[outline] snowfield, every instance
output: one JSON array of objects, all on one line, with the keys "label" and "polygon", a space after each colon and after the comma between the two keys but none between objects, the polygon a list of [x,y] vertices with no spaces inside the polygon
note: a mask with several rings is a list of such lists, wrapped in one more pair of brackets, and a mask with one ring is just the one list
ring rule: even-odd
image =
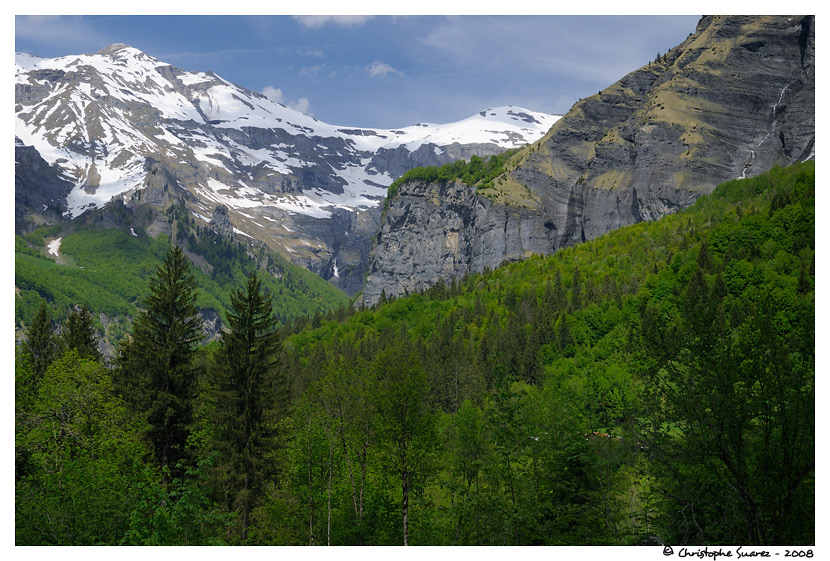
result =
[{"label": "snowfield", "polygon": [[[365,129],[326,124],[206,72],[185,72],[126,45],[114,45],[98,53],[47,59],[23,53],[16,53],[16,141],[34,147],[47,162],[60,168],[62,176],[76,185],[67,199],[71,218],[143,187],[147,157],[190,168],[193,181],[188,187],[210,201],[236,209],[271,207],[319,218],[330,217],[330,208],[363,209],[379,205],[394,177],[368,172],[372,156],[380,151],[404,147],[411,152],[430,144],[439,156],[448,144],[490,144],[506,149],[532,142],[543,136],[560,117],[511,106],[490,109],[453,124],[417,124],[400,129]],[[342,188],[342,193],[302,187],[303,192],[276,196],[252,185],[254,174],[289,180],[302,185],[303,170],[330,166],[329,174]],[[313,138],[311,161],[298,157],[293,142],[276,142],[267,146],[243,144],[238,138],[247,138],[254,129],[268,130],[277,138]]]}]

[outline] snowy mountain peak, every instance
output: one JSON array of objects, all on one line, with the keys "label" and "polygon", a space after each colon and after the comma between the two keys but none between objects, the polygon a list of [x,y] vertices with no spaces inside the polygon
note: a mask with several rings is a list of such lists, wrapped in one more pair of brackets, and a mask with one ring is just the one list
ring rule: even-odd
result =
[{"label": "snowy mountain peak", "polygon": [[98,54],[103,55],[108,55],[124,50],[131,49],[136,52],[142,54],[136,49],[134,49],[128,45],[123,43],[116,43],[106,47],[98,52]]},{"label": "snowy mountain peak", "polygon": [[451,145],[484,145],[483,151],[493,152],[531,142],[542,136],[559,117],[510,106],[489,109],[457,123],[415,125],[397,130],[376,130],[328,125],[206,72],[187,72],[157,60],[126,44],[114,44],[95,54],[45,59],[18,52],[16,59],[16,135],[26,144],[34,146],[46,161],[61,168],[63,176],[77,185],[70,198],[70,214],[74,216],[141,187],[145,158],[168,162],[173,169],[187,164],[200,170],[187,187],[211,201],[235,208],[270,205],[316,216],[327,214],[326,207],[364,208],[376,205],[393,179],[404,171],[385,173],[371,162],[377,153],[401,149],[412,153],[427,145],[438,155]]},{"label": "snowy mountain peak", "polygon": [[190,72],[169,65],[125,44],[114,44],[93,55],[72,55],[52,59],[16,53],[15,134],[24,145],[34,147],[46,162],[58,170],[61,178],[74,186],[66,201],[68,217],[74,217],[117,198],[128,200],[148,184],[148,161],[161,166],[178,185],[191,193],[194,217],[207,221],[219,204],[229,209],[236,228],[252,236],[268,230],[265,216],[329,218],[336,212],[377,208],[391,182],[411,167],[441,164],[475,155],[483,156],[539,140],[560,117],[511,106],[488,109],[456,123],[415,125],[399,129],[370,129],[329,125],[275,102],[265,96],[233,84],[210,72]]}]

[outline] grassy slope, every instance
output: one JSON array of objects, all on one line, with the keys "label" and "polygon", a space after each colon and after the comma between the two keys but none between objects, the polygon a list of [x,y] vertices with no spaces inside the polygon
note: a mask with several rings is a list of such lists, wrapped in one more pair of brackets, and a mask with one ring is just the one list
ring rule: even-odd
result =
[{"label": "grassy slope", "polygon": [[[17,327],[28,322],[43,298],[50,304],[52,319],[61,320],[71,305],[84,304],[96,314],[102,313],[110,318],[126,319],[135,315],[138,303],[148,294],[147,281],[156,270],[170,246],[170,240],[165,236],[153,239],[145,235],[133,236],[121,230],[81,231],[64,236],[59,250],[66,265],[59,265],[46,252],[45,241],[57,233],[44,228],[24,237],[16,236],[15,267],[15,323]],[[303,315],[329,311],[348,304],[348,297],[316,275],[272,255],[273,270],[281,276],[263,275],[265,285],[274,295],[274,313],[283,320]],[[223,316],[230,303],[229,295],[232,289],[241,287],[246,273],[254,267],[254,262],[239,247],[228,250],[225,257],[214,256],[214,268],[222,264],[223,275],[212,278],[197,267],[191,267],[199,286],[198,307],[211,309]]]}]

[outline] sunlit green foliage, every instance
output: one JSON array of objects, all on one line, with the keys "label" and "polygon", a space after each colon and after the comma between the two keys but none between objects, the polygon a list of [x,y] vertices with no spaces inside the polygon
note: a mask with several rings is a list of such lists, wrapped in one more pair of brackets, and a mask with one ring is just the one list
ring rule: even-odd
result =
[{"label": "sunlit green foliage", "polygon": [[131,416],[114,392],[111,380],[104,367],[92,360],[83,359],[72,349],[50,365],[26,409],[18,412],[16,422],[16,447],[28,457],[28,470],[19,474],[16,486],[16,543],[20,545],[92,545],[117,543],[129,528],[129,515],[141,493],[137,485],[145,481],[145,459],[149,451],[141,439],[141,425]]},{"label": "sunlit green foliage", "polygon": [[[443,411],[441,468],[427,479],[421,501],[411,508],[411,543],[502,544],[651,543],[656,539],[678,543],[810,543],[814,538],[813,503],[813,444],[814,174],[811,162],[751,179],[725,183],[690,209],[657,221],[624,228],[582,245],[432,288],[315,328],[307,327],[286,339],[283,362],[296,384],[295,395],[319,394],[329,362],[345,352],[369,361],[390,349],[409,345],[426,373],[432,406]],[[706,422],[727,431],[693,435],[686,424],[698,422],[701,411],[714,411]],[[707,514],[692,527],[684,524],[686,509]],[[681,378],[666,375],[679,361],[686,365]],[[400,505],[401,495],[385,495]],[[322,411],[316,422],[329,423]],[[718,371],[737,378],[717,378]],[[376,471],[392,473],[377,463]]]},{"label": "sunlit green foliage", "polygon": [[388,188],[387,201],[395,197],[400,186],[405,183],[415,181],[430,183],[460,180],[469,185],[476,185],[482,188],[493,187],[492,180],[505,171],[505,164],[519,149],[512,149],[484,158],[474,155],[468,160],[458,160],[439,167],[433,166],[422,167],[410,169],[392,183]]},{"label": "sunlit green foliage", "polygon": [[[112,343],[121,339],[129,322],[138,312],[138,303],[148,295],[147,281],[172,245],[169,237],[164,234],[154,239],[141,233],[136,236],[121,230],[82,230],[63,236],[59,251],[68,265],[59,265],[42,251],[45,232],[16,237],[15,268],[15,324],[19,327],[28,324],[41,302],[45,300],[55,320],[62,321],[73,305],[84,305],[92,313],[99,331]],[[214,311],[221,318],[230,307],[230,292],[243,286],[249,273],[257,268],[257,261],[271,274],[262,274],[262,283],[274,294],[274,312],[280,323],[318,311],[327,312],[349,303],[346,295],[313,273],[289,263],[277,255],[261,250],[252,257],[243,245],[228,240],[208,230],[202,230],[199,236],[191,235],[177,241],[193,255],[202,257],[197,261],[205,269],[193,267],[199,289],[198,308]],[[109,320],[106,326],[100,323],[99,313]]]},{"label": "sunlit green foliage", "polygon": [[[256,499],[246,521],[216,469],[240,470],[216,457],[225,442],[215,422],[221,385],[210,374],[227,367],[215,345],[195,355],[200,391],[188,446],[193,458],[169,480],[129,430],[147,431],[107,389],[106,372],[92,361],[63,357],[49,366],[42,381],[34,372],[30,353],[21,348],[16,364],[16,522],[18,543],[119,543],[180,544],[241,543],[239,528],[246,527],[248,544],[482,545],[807,544],[815,543],[815,165],[809,162],[750,179],[728,182],[690,208],[654,222],[630,226],[547,257],[536,256],[366,309],[319,314],[284,326],[267,384],[288,380],[289,407],[274,399],[264,405],[273,442],[262,451]],[[95,396],[91,420],[115,414],[124,458],[142,458],[125,472],[132,482],[96,497],[96,509],[124,509],[105,521],[71,501],[113,475],[109,465],[123,460],[102,456],[103,465],[66,462],[85,455],[58,454],[45,442],[44,412],[63,407],[74,389],[58,384],[60,372],[75,372]],[[56,485],[55,464],[44,458],[58,458],[73,476]],[[61,521],[52,535],[37,530],[47,514]],[[69,432],[93,442],[102,431],[74,428]],[[74,535],[73,517],[94,522]]]}]

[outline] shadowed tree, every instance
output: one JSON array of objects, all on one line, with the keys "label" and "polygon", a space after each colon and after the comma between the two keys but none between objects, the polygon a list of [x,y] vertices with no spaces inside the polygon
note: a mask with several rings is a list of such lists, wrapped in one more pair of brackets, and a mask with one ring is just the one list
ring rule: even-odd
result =
[{"label": "shadowed tree", "polygon": [[46,303],[42,301],[30,325],[24,347],[32,355],[32,364],[36,377],[42,377],[48,366],[56,357],[58,349],[57,341],[53,327],[47,311]]},{"label": "shadowed tree", "polygon": [[119,380],[121,388],[128,403],[145,415],[150,425],[149,434],[157,460],[163,469],[174,470],[177,463],[185,457],[185,447],[191,422],[195,371],[193,360],[196,346],[200,339],[202,322],[196,307],[196,282],[190,271],[187,258],[177,245],[168,252],[163,263],[149,282],[151,292],[144,302],[144,309],[135,321],[132,336],[121,348]]},{"label": "shadowed tree", "polygon": [[98,347],[98,338],[90,311],[86,305],[73,307],[63,325],[59,342],[62,353],[74,348],[81,357],[101,361],[102,357]]},{"label": "shadowed tree", "polygon": [[277,324],[272,312],[271,295],[263,293],[260,281],[255,272],[249,278],[244,289],[233,292],[231,296],[232,307],[227,316],[229,330],[222,334],[215,394],[215,419],[218,443],[224,454],[225,465],[219,466],[218,472],[223,474],[223,486],[241,515],[241,540],[247,540],[250,513],[263,478],[263,456],[267,447],[266,408],[271,402],[268,382],[274,371],[278,343]]}]

